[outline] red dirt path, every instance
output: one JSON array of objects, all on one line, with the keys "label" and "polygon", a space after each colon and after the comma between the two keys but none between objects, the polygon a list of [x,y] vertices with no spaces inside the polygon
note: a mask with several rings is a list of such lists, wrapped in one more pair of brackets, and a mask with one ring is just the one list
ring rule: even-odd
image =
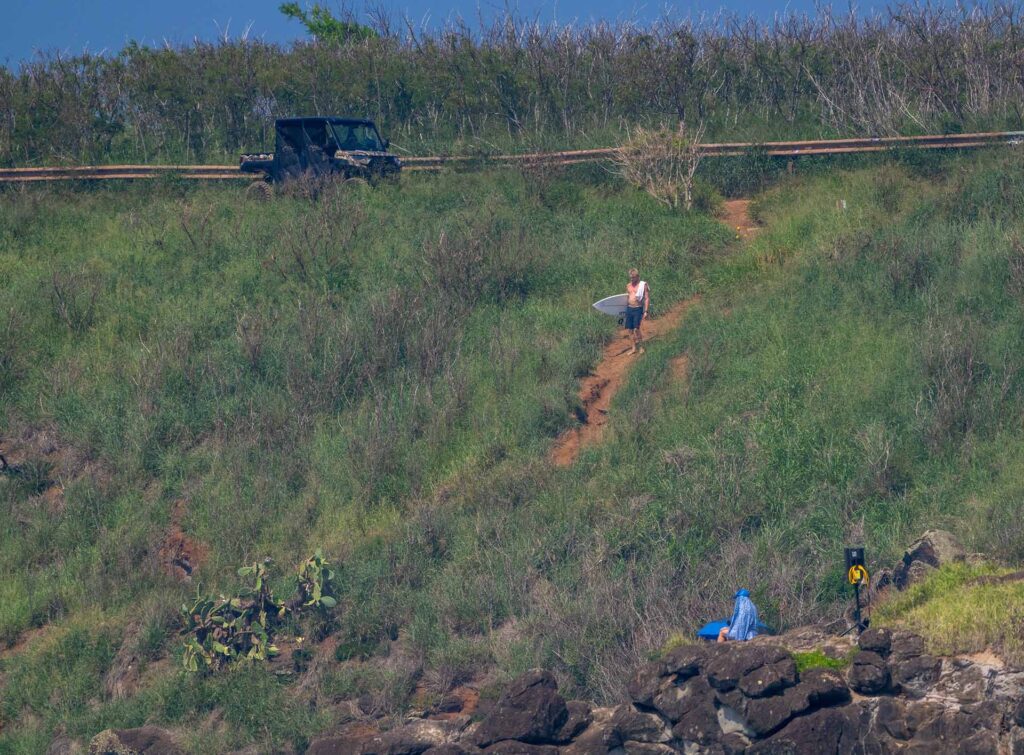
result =
[{"label": "red dirt path", "polygon": [[[608,420],[608,412],[613,398],[625,381],[626,376],[634,360],[642,359],[644,355],[628,355],[632,340],[624,330],[620,335],[606,346],[600,359],[593,372],[582,381],[579,395],[585,416],[583,424],[565,431],[558,438],[549,455],[549,459],[556,467],[567,467],[574,462],[582,448],[600,441]],[[728,200],[724,204],[724,216],[720,220],[736,231],[738,239],[748,240],[760,230],[749,214],[750,200]],[[679,327],[690,306],[699,301],[699,296],[676,304],[660,318],[646,321],[643,326],[644,339],[656,338]],[[677,379],[685,379],[688,369],[688,360],[685,354],[673,361],[672,368]]]}]

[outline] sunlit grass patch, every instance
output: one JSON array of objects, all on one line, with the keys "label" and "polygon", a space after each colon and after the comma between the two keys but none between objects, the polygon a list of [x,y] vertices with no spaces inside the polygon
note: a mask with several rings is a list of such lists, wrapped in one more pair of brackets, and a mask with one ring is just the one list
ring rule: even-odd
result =
[{"label": "sunlit grass patch", "polygon": [[893,595],[877,605],[872,618],[873,626],[889,626],[909,629],[922,635],[933,653],[946,655],[994,650],[1013,663],[1024,661],[1024,572],[984,565],[949,564],[929,575],[924,581]]}]

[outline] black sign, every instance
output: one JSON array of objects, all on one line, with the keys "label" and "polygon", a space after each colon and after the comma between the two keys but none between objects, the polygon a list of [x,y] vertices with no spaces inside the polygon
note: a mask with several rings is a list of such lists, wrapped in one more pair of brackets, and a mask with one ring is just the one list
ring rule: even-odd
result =
[{"label": "black sign", "polygon": [[864,566],[865,562],[864,547],[858,547],[856,548],[846,548],[844,551],[846,566],[848,570],[855,566]]}]

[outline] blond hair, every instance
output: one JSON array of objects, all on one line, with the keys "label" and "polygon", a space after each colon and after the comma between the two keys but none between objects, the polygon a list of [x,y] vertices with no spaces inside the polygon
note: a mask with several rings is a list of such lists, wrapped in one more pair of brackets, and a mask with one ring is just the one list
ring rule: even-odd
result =
[{"label": "blond hair", "polygon": [[639,275],[639,271],[635,268],[631,268],[628,272],[628,274],[631,278],[634,275]]}]

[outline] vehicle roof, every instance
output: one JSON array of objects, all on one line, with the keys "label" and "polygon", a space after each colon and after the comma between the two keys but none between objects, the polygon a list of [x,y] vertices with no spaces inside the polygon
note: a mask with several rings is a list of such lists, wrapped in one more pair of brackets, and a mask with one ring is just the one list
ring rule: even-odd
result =
[{"label": "vehicle roof", "polygon": [[277,119],[276,124],[295,125],[317,122],[329,122],[333,124],[354,125],[358,124],[363,125],[374,125],[374,121],[369,119],[345,117],[333,116],[309,116],[305,117],[294,117]]}]

